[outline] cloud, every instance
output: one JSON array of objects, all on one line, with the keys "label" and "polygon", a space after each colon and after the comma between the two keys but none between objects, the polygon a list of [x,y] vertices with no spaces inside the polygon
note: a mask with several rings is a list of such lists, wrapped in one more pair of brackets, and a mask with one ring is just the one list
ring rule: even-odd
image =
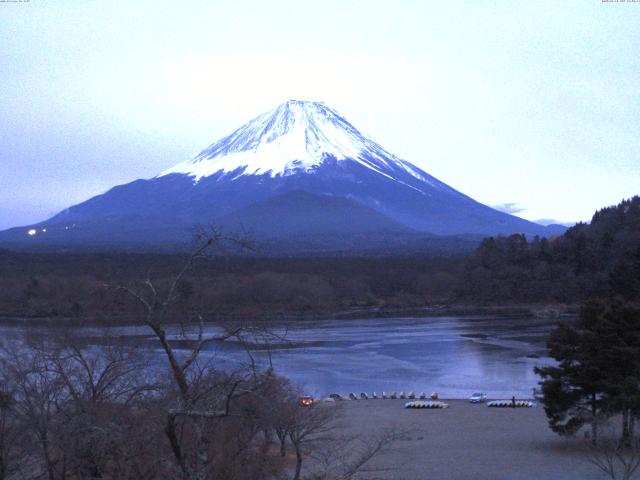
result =
[{"label": "cloud", "polygon": [[525,207],[518,203],[501,203],[503,204],[494,205],[491,207],[499,211],[510,214],[515,214],[524,211]]}]

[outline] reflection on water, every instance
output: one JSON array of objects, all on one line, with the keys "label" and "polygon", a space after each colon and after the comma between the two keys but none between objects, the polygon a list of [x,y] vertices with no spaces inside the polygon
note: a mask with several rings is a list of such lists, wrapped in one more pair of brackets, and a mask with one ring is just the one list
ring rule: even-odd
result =
[{"label": "reflection on water", "polygon": [[[271,350],[270,355],[276,371],[303,387],[309,394],[324,395],[332,392],[413,391],[438,392],[440,396],[450,398],[466,397],[475,391],[484,391],[491,397],[531,396],[531,388],[537,385],[538,379],[533,372],[533,366],[550,363],[544,344],[553,324],[551,320],[480,317],[438,317],[417,319],[411,318],[319,321],[293,324],[287,328],[287,337],[296,347]],[[249,360],[246,353],[228,343],[221,348],[206,351],[205,355],[216,355],[218,363],[231,368]],[[110,334],[135,339],[148,348],[154,348],[146,328],[111,328]],[[82,329],[90,344],[102,335],[103,329]],[[264,365],[268,365],[269,353],[253,352],[255,360]],[[17,334],[20,328],[1,327],[1,335]]]},{"label": "reflection on water", "polygon": [[[533,372],[533,366],[550,363],[544,344],[554,322],[537,319],[473,318],[443,317],[415,319],[379,319],[346,321],[329,321],[306,323],[301,327],[289,329],[287,337],[300,345],[296,348],[271,351],[272,362],[277,371],[304,387],[307,392],[318,395],[325,395],[331,392],[413,391],[438,392],[441,396],[450,398],[465,397],[476,391],[483,391],[494,397],[529,396],[539,380]],[[243,353],[231,353],[233,360],[244,361]],[[265,365],[268,360],[267,354],[263,353],[256,356]]]}]

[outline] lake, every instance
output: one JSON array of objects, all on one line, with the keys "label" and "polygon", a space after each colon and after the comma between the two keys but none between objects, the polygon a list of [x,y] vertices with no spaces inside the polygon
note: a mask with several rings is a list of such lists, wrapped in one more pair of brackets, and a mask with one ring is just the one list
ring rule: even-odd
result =
[{"label": "lake", "polygon": [[[303,387],[309,394],[324,395],[328,393],[412,391],[437,392],[443,398],[464,398],[476,391],[482,391],[493,397],[531,396],[532,388],[537,385],[538,378],[533,372],[533,366],[552,363],[545,349],[546,339],[554,324],[551,320],[532,319],[436,317],[432,318],[403,318],[313,322],[298,328],[293,327],[288,330],[288,337],[299,347],[272,352],[272,359],[275,369]],[[260,358],[265,362],[266,356]]]},{"label": "lake", "polygon": [[[545,341],[556,321],[547,319],[491,317],[431,317],[427,318],[397,318],[292,322],[287,325],[286,337],[293,345],[271,350],[270,357],[276,372],[289,378],[307,393],[318,397],[331,393],[412,391],[429,393],[436,392],[443,398],[464,398],[476,391],[486,392],[490,397],[529,397],[539,378],[533,373],[533,366],[552,363],[546,354]],[[248,362],[248,356],[236,343],[227,342],[203,353],[227,369]],[[108,328],[110,334],[135,340],[153,352],[155,344],[145,327]],[[89,343],[96,342],[105,329],[91,328],[83,333]],[[258,364],[268,366],[269,354],[264,351],[252,352]],[[3,335],[16,334],[24,327],[1,327]],[[218,329],[207,327],[211,332]]]}]

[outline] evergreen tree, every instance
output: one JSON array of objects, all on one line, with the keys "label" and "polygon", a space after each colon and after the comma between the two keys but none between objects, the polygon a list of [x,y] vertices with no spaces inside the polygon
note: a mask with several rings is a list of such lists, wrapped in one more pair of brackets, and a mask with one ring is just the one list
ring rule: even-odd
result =
[{"label": "evergreen tree", "polygon": [[630,445],[634,432],[634,421],[640,414],[640,309],[632,304],[619,299],[590,313],[594,316],[592,320],[597,326],[602,345],[599,362],[608,369],[606,392],[604,402],[611,413],[620,415],[622,421],[621,436],[621,442],[625,445]]},{"label": "evergreen tree", "polygon": [[572,324],[561,324],[552,334],[548,343],[551,356],[559,362],[557,366],[536,368],[536,372],[542,377],[543,404],[552,430],[562,435],[572,435],[585,424],[591,424],[593,441],[597,443],[597,425],[599,421],[619,413],[622,419],[622,443],[628,443],[633,435],[634,420],[640,415],[640,309],[632,303],[615,300],[605,302],[592,302],[583,307],[579,320]]},{"label": "evergreen tree", "polygon": [[[484,239],[474,253],[467,258],[458,290],[460,298],[480,302],[553,302],[578,303],[595,298],[608,298],[610,287],[627,298],[640,296],[640,196],[636,196],[617,205],[603,209],[595,213],[590,224],[580,223],[570,228],[562,235],[548,240],[535,237],[529,241],[522,235],[501,236]],[[619,278],[608,281],[608,275],[612,273]],[[616,283],[623,281],[624,291]]]},{"label": "evergreen tree", "polygon": [[551,356],[558,362],[557,366],[535,367],[535,372],[544,379],[541,383],[543,395],[542,402],[552,430],[561,435],[572,436],[587,423],[591,425],[593,443],[597,443],[598,431],[598,422],[605,409],[603,403],[606,381],[606,372],[598,365],[596,353],[599,348],[599,342],[595,335],[582,325],[583,316],[578,324],[574,325],[563,323],[551,335],[548,344]]},{"label": "evergreen tree", "polygon": [[630,251],[618,261],[609,277],[609,284],[612,295],[617,295],[630,302],[636,301],[640,301],[640,246],[634,251]]}]

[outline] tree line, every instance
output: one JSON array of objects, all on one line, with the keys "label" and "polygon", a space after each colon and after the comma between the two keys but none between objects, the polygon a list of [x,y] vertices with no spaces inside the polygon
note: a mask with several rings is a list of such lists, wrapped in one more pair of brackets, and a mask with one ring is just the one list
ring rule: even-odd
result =
[{"label": "tree line", "polygon": [[457,292],[458,298],[467,301],[483,303],[580,303],[592,298],[602,298],[608,294],[612,273],[621,272],[640,256],[640,197],[636,196],[619,204],[596,212],[589,224],[580,223],[568,229],[563,235],[549,239],[536,237],[530,240],[521,235],[485,238],[477,249],[465,262]]},{"label": "tree line", "polygon": [[[197,261],[205,259],[205,252],[223,238],[214,234],[201,244],[168,283],[158,284],[147,277],[127,284],[110,284],[108,292],[117,297],[130,299],[141,307],[135,319],[154,336],[161,362],[119,342],[117,338],[105,338],[103,348],[89,348],[83,342],[81,329],[56,328],[39,335],[3,339],[0,357],[0,480],[46,478],[50,480],[109,479],[150,480],[172,478],[188,480],[226,479],[320,479],[349,480],[396,438],[397,432],[385,431],[366,439],[346,435],[338,428],[339,404],[317,403],[307,406],[299,405],[299,391],[271,368],[261,371],[253,360],[249,346],[261,342],[266,349],[272,341],[285,341],[263,325],[227,323],[213,334],[204,328],[202,316],[181,302],[180,286]],[[230,339],[247,346],[247,363],[231,371],[220,367],[208,347]]]},{"label": "tree line", "polygon": [[[382,308],[411,307],[446,303],[455,289],[463,258],[400,257],[348,258],[283,258],[228,256],[204,259],[183,277],[179,286],[180,301],[201,312],[219,317],[259,317],[264,316],[322,314],[365,307]],[[137,312],[139,307],[132,299],[115,297],[104,287],[108,284],[134,282],[142,275],[147,275],[159,285],[168,285],[172,272],[180,268],[186,257],[182,255],[130,254],[120,252],[85,254],[60,253],[54,254],[0,251],[0,315],[6,317],[93,318],[99,321],[129,317]]]},{"label": "tree line", "polygon": [[[343,310],[365,308],[405,308],[452,304],[473,305],[499,305],[556,303],[575,304],[606,295],[612,272],[623,270],[640,252],[640,197],[636,197],[596,212],[590,224],[578,224],[560,236],[550,239],[517,235],[485,238],[471,255],[449,257],[425,255],[373,257],[301,257],[223,256],[204,260],[184,277],[179,289],[183,301],[203,312],[225,317],[244,317],[317,314],[330,314]],[[103,320],[131,316],[138,306],[130,299],[116,299],[103,288],[108,283],[134,281],[143,271],[160,284],[169,282],[172,274],[185,259],[185,255],[117,252],[89,253],[31,253],[0,250],[0,316],[96,318]]]},{"label": "tree line", "polygon": [[[574,266],[584,272],[600,269],[606,279],[593,296],[584,302],[577,320],[560,323],[550,336],[548,346],[551,357],[556,360],[557,365],[535,368],[542,379],[543,404],[551,429],[561,435],[573,436],[587,426],[593,449],[589,459],[611,478],[630,479],[640,466],[640,436],[636,428],[640,413],[640,245],[638,234],[640,225],[639,201],[637,197],[614,208],[601,211],[596,214],[587,238],[579,241],[580,249],[569,249],[574,260]],[[580,238],[574,231],[570,238]],[[618,422],[616,429],[611,422]]]}]

